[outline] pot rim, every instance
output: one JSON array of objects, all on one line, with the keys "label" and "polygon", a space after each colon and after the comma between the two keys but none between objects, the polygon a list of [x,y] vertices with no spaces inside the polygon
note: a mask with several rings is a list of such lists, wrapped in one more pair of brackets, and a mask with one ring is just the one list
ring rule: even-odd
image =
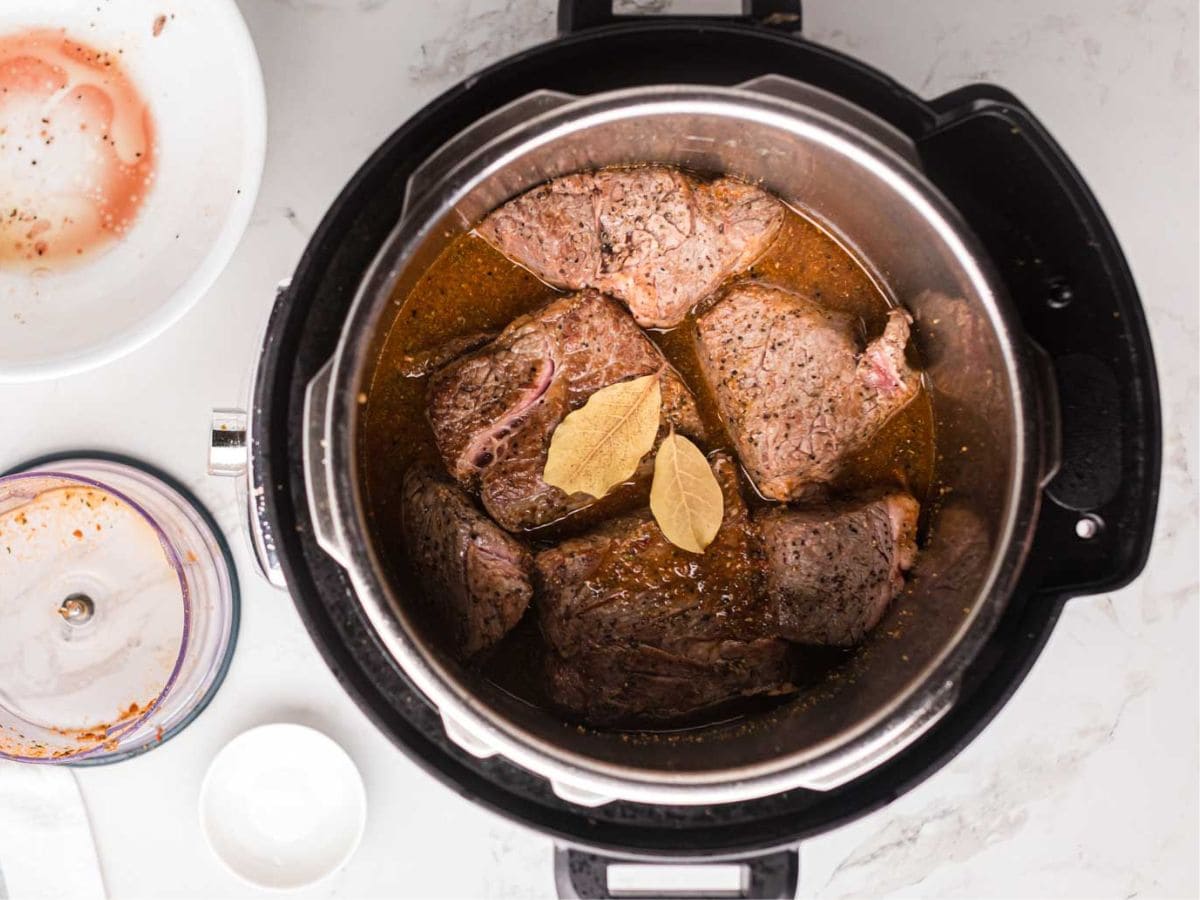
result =
[{"label": "pot rim", "polygon": [[[897,153],[845,122],[806,106],[736,88],[664,85],[624,89],[588,96],[522,122],[463,160],[441,186],[416,200],[388,236],[359,285],[334,356],[310,386],[306,417],[323,450],[305,456],[306,477],[315,518],[330,523],[322,546],[344,566],[357,597],[386,652],[439,711],[451,737],[479,757],[498,754],[550,780],[560,795],[584,805],[619,799],[651,803],[695,804],[732,802],[770,795],[794,788],[824,789],[841,784],[889,759],[917,739],[952,707],[961,674],[991,631],[1019,574],[1037,512],[1039,441],[1036,385],[1031,380],[1019,323],[985,255],[961,217],[921,172]],[[775,127],[824,144],[879,176],[929,222],[970,281],[989,312],[1005,367],[1015,419],[1011,451],[1014,465],[995,553],[981,596],[948,645],[885,706],[844,733],[791,754],[732,769],[682,772],[621,766],[565,750],[503,718],[460,683],[409,634],[382,571],[360,501],[355,420],[361,377],[368,364],[368,342],[353,339],[370,332],[386,305],[395,279],[435,226],[480,180],[537,146],[584,126],[669,113],[717,113]],[[329,393],[319,405],[312,401],[323,389]]]}]

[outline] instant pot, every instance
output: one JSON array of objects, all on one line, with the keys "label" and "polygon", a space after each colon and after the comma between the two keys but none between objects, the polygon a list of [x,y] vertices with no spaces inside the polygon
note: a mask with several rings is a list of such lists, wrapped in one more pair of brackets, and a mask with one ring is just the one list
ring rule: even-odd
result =
[{"label": "instant pot", "polygon": [[[613,860],[736,862],[742,896],[794,896],[800,840],[883,806],[937,770],[981,730],[1022,681],[1069,597],[1117,589],[1139,574],[1149,549],[1159,482],[1160,431],[1156,376],[1143,312],[1123,255],[1095,199],[1054,140],[1019,100],[998,87],[974,84],[928,102],[858,61],[803,40],[799,2],[756,2],[736,19],[614,16],[605,3],[562,2],[558,38],[475,74],[403,123],[351,179],[318,228],[272,311],[257,365],[249,414],[222,410],[213,421],[212,467],[244,479],[250,535],[265,576],[290,591],[309,632],[339,680],[380,729],[425,769],[475,802],[555,838],[557,887],[563,896],[607,896]],[[913,311],[915,340],[929,376],[943,490],[911,589],[837,679],[745,726],[629,740],[574,728],[480,684],[423,640],[376,549],[357,471],[357,419],[396,300],[450,239],[504,200],[550,177],[599,165],[655,161],[746,176],[792,202],[855,252],[887,294]]]}]

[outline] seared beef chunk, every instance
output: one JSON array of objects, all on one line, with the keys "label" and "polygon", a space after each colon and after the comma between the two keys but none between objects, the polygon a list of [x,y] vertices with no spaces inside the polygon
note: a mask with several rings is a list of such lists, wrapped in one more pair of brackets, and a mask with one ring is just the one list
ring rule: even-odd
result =
[{"label": "seared beef chunk", "polygon": [[909,494],[894,493],[869,501],[809,510],[778,508],[756,516],[766,558],[766,592],[777,616],[778,634],[790,640],[809,644],[851,646],[859,642],[878,622],[903,583],[902,572],[912,567],[917,551],[915,540],[919,505]]},{"label": "seared beef chunk", "polygon": [[532,559],[527,549],[485,517],[462,490],[426,466],[417,465],[406,474],[403,489],[403,525],[409,558],[426,594],[426,598],[447,625],[459,655],[465,659],[495,644],[519,621],[533,594],[531,579]]},{"label": "seared beef chunk", "polygon": [[[662,435],[673,425],[680,432],[698,436],[701,429],[693,397],[676,372],[668,366],[661,353],[617,303],[593,291],[558,299],[540,310],[514,321],[493,341],[475,353],[452,362],[430,378],[428,411],[435,438],[448,470],[463,486],[479,489],[484,506],[500,525],[514,531],[545,525],[594,501],[583,493],[569,496],[541,480],[551,435],[561,420],[604,386],[661,371],[663,414]],[[645,478],[652,464],[652,453],[644,460],[638,477]]]},{"label": "seared beef chunk", "polygon": [[859,353],[853,324],[847,317],[831,312],[796,294],[756,283],[737,286],[697,319],[699,360],[743,463],[763,496],[784,501],[803,495],[810,486],[828,482],[836,475],[842,457],[863,447],[881,426],[916,395],[920,377],[905,364],[904,351],[908,341],[910,318],[900,309],[891,310],[884,333]]},{"label": "seared beef chunk", "polygon": [[786,643],[771,636],[774,624],[755,584],[763,563],[746,509],[739,495],[734,460],[718,453],[713,464],[725,496],[725,519],[719,532],[704,554],[692,554],[670,544],[647,512],[615,520],[585,536],[569,540],[536,556],[539,622],[551,649],[548,666],[551,694],[557,702],[594,724],[674,718],[735,698],[790,690]]},{"label": "seared beef chunk", "polygon": [[767,247],[783,225],[784,207],[777,199],[756,187],[724,177],[707,183],[668,167],[649,166],[582,173],[555,179],[520,196],[491,213],[478,228],[478,233],[504,253],[553,285],[573,289],[596,288],[626,302],[638,323],[646,327],[670,327],[680,323],[694,304],[714,291],[728,276],[749,266]]}]

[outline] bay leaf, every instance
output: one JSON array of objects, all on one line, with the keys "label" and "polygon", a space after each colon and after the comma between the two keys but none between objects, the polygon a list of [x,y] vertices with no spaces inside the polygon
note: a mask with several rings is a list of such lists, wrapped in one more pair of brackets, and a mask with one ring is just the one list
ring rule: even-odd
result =
[{"label": "bay leaf", "polygon": [[672,432],[662,443],[656,455],[650,498],[650,509],[665,537],[676,546],[694,553],[702,553],[715,537],[723,520],[724,506],[722,490],[706,457],[694,443],[685,437]]},{"label": "bay leaf", "polygon": [[659,373],[611,385],[594,392],[584,405],[564,418],[552,435],[543,475],[543,481],[569,494],[581,492],[598,499],[634,474],[640,461],[653,447],[660,423],[662,402]]}]

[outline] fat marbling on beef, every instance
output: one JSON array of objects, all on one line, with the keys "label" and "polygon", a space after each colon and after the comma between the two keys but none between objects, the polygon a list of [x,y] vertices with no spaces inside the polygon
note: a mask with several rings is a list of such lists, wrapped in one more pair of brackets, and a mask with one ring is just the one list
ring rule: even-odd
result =
[{"label": "fat marbling on beef", "polygon": [[892,493],[873,499],[846,502],[809,509],[775,508],[755,516],[765,556],[765,590],[781,637],[801,643],[847,647],[856,644],[876,625],[904,582],[902,573],[912,566],[917,552],[915,538],[920,505],[908,494]]},{"label": "fat marbling on beef", "polygon": [[727,277],[748,267],[778,234],[784,219],[783,203],[761,189],[727,177],[706,182],[669,167],[647,166],[587,172],[556,178],[513,199],[490,214],[476,230],[488,242],[550,284],[571,289],[595,288],[625,301],[638,323],[646,327],[671,327],[680,323],[695,303],[712,293]]},{"label": "fat marbling on beef", "polygon": [[[661,436],[671,428],[697,437],[702,431],[693,397],[676,372],[620,305],[592,290],[558,299],[533,313],[516,319],[494,340],[476,352],[452,362],[432,375],[428,390],[428,416],[440,452],[449,472],[466,488],[478,488],[485,508],[500,525],[515,532],[547,524],[594,502],[584,494],[568,495],[542,480],[551,434],[564,417],[604,386],[661,371],[663,410]],[[644,479],[653,463],[649,453],[637,475]]]},{"label": "fat marbling on beef", "polygon": [[522,544],[495,525],[477,509],[469,496],[430,467],[418,463],[406,473],[403,485],[402,520],[408,557],[430,604],[451,633],[458,656],[468,658],[494,645],[519,621],[534,594],[531,580],[532,558]]},{"label": "fat marbling on beef", "polygon": [[920,377],[904,361],[910,322],[907,312],[895,308],[889,313],[884,333],[860,352],[852,320],[791,292],[755,283],[737,285],[697,318],[698,354],[702,370],[745,467],[761,493],[770,499],[787,500],[802,496],[810,486],[829,482],[836,475],[843,457],[863,447],[885,422],[916,395]]},{"label": "fat marbling on beef", "polygon": [[670,544],[647,512],[616,519],[587,534],[536,554],[538,620],[550,647],[548,670],[550,693],[556,702],[594,724],[676,718],[735,698],[790,691],[787,643],[773,637],[774,619],[757,586],[762,560],[749,516],[738,491],[735,462],[726,454],[715,454],[712,464],[724,494],[725,518],[715,538],[703,554],[692,554]]}]

